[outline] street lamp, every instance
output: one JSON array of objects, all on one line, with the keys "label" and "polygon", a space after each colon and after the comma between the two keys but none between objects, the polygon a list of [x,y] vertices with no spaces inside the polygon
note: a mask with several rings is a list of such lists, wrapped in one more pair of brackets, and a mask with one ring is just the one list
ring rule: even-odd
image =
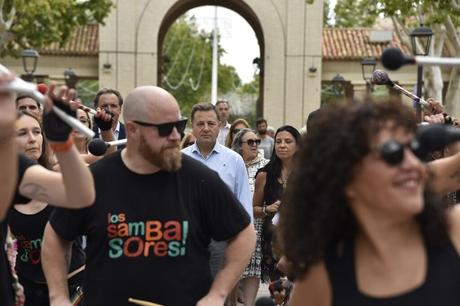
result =
[{"label": "street lamp", "polygon": [[[410,35],[411,39],[412,51],[414,55],[419,56],[428,56],[431,45],[431,39],[433,35],[431,28],[422,25],[419,27],[414,29]],[[416,96],[421,97],[422,96],[423,76],[423,66],[418,64],[417,73],[417,81]],[[417,120],[421,121],[421,105],[417,99],[416,108]],[[419,53],[417,46],[417,41],[421,44],[421,49]]]},{"label": "street lamp", "polygon": [[366,88],[367,92],[372,91],[373,87],[371,82],[373,73],[375,69],[377,62],[375,58],[374,58],[368,57],[370,58],[365,58],[361,61],[362,71],[362,77],[366,84]]},{"label": "street lamp", "polygon": [[72,68],[69,68],[64,71],[64,79],[65,83],[68,88],[75,88],[78,78],[76,74],[73,70]]},{"label": "street lamp", "polygon": [[37,51],[33,49],[25,49],[21,51],[21,56],[23,60],[23,68],[26,74],[22,76],[23,79],[30,82],[33,78],[33,74],[36,70],[39,55]]}]

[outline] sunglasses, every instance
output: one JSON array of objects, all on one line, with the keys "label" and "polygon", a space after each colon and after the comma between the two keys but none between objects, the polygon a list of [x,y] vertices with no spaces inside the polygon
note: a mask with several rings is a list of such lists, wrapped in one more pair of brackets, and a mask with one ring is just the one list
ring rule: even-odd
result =
[{"label": "sunglasses", "polygon": [[250,139],[246,141],[241,142],[244,143],[246,143],[250,146],[256,145],[260,145],[261,141],[260,139]]},{"label": "sunglasses", "polygon": [[236,134],[242,130],[240,129],[234,129],[232,132],[232,134]]},{"label": "sunglasses", "polygon": [[425,155],[421,148],[420,144],[415,138],[409,142],[405,144],[403,144],[395,140],[390,140],[381,145],[378,150],[381,158],[390,166],[396,166],[400,164],[404,160],[405,152],[406,147],[410,149],[413,154],[417,157],[422,160],[424,159]]},{"label": "sunglasses", "polygon": [[142,126],[152,127],[156,127],[158,129],[158,133],[160,137],[166,137],[170,135],[173,130],[174,126],[180,134],[184,133],[186,126],[187,122],[187,118],[183,118],[175,122],[171,122],[159,124],[149,123],[144,122],[135,120],[132,121]]}]

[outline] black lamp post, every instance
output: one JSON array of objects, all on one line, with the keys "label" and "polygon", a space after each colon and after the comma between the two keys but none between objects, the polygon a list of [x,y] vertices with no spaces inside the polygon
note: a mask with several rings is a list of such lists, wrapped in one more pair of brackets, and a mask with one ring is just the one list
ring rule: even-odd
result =
[{"label": "black lamp post", "polygon": [[75,88],[77,81],[78,83],[78,78],[75,72],[70,68],[69,68],[64,71],[64,77],[65,83],[68,88]]},{"label": "black lamp post", "polygon": [[362,77],[366,84],[366,89],[368,93],[374,90],[371,82],[372,79],[372,75],[375,70],[375,69],[377,62],[375,58],[368,57],[370,58],[365,58],[361,61],[362,71]]},{"label": "black lamp post", "polygon": [[[431,39],[433,35],[431,28],[422,25],[419,27],[414,29],[410,35],[411,39],[412,51],[414,55],[419,56],[428,56],[431,45]],[[417,73],[417,80],[416,94],[419,98],[422,96],[423,76],[423,66],[418,64]],[[416,106],[417,120],[421,121],[421,106],[418,100]],[[417,49],[417,39],[421,46],[421,50]]]},{"label": "black lamp post", "polygon": [[23,62],[23,68],[26,74],[22,76],[23,79],[30,82],[33,78],[33,74],[36,70],[39,55],[37,51],[33,49],[25,49],[21,51],[21,55]]}]

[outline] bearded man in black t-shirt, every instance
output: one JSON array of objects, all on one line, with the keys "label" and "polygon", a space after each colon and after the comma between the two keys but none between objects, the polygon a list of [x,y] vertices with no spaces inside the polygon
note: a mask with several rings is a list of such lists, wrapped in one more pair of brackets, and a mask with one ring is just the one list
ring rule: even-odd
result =
[{"label": "bearded man in black t-shirt", "polygon": [[[180,154],[180,134],[184,131],[186,120],[181,116],[178,104],[172,95],[160,88],[152,86],[138,87],[127,96],[123,108],[127,137],[127,147],[102,159],[91,166],[96,186],[96,201],[91,208],[76,211],[60,209],[55,210],[45,231],[44,243],[42,247],[42,261],[50,292],[51,305],[71,306],[66,289],[66,256],[71,241],[80,234],[88,237],[86,269],[83,285],[85,306],[117,305],[131,305],[128,300],[132,298],[170,306],[186,306],[190,305],[211,306],[223,305],[227,295],[236,283],[248,262],[255,245],[255,233],[249,217],[233,194],[217,174],[199,162]],[[208,246],[211,239],[219,241],[229,241],[224,267],[212,281],[210,272]]]}]

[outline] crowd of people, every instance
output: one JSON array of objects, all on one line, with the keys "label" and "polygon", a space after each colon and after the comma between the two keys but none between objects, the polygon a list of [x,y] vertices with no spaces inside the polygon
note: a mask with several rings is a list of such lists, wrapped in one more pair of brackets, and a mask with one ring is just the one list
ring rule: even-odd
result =
[{"label": "crowd of people", "polygon": [[[317,110],[308,117],[306,134],[290,125],[282,125],[272,135],[266,119],[261,118],[254,122],[254,131],[244,117],[230,121],[231,107],[229,101],[194,104],[190,114],[182,114],[178,103],[170,93],[159,87],[143,86],[134,89],[124,98],[116,89],[102,89],[94,97],[94,110],[81,104],[74,90],[52,84],[39,86],[45,96],[43,105],[31,96],[18,95],[7,87],[15,76],[6,73],[0,76],[0,234],[0,305],[10,306],[131,305],[137,303],[174,306],[199,305],[255,306],[260,282],[269,284],[276,305],[455,305],[460,298],[457,288],[460,281],[460,212],[456,206],[456,193],[460,188],[460,154],[453,146],[431,161],[415,136],[418,122],[414,111],[399,101],[344,101]],[[70,127],[51,110],[53,106],[76,118],[105,142],[126,139],[126,145],[110,147],[102,157],[88,152],[89,138]],[[428,124],[447,124],[446,117],[439,102],[431,100],[422,117]]]}]

